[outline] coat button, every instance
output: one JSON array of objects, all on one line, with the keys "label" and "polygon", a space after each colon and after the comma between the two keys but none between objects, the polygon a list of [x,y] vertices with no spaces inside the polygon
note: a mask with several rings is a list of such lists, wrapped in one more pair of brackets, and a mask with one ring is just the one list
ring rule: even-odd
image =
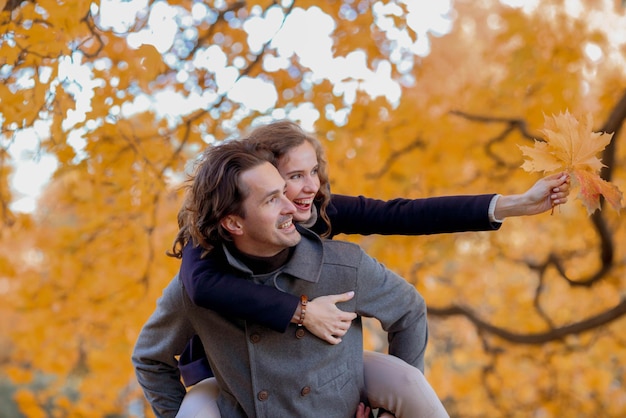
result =
[{"label": "coat button", "polygon": [[263,401],[267,400],[269,397],[269,392],[265,390],[261,390],[263,391],[258,392],[257,396],[258,400]]},{"label": "coat button", "polygon": [[306,386],[302,388],[301,393],[300,391],[301,396],[305,396],[309,394],[311,392],[311,388],[308,386]]},{"label": "coat button", "polygon": [[250,335],[250,340],[253,344],[257,343],[261,340],[261,336],[259,334],[255,333],[255,334]]},{"label": "coat button", "polygon": [[302,327],[298,327],[298,329],[296,331],[296,337],[299,339],[303,338],[305,335],[305,331]]}]

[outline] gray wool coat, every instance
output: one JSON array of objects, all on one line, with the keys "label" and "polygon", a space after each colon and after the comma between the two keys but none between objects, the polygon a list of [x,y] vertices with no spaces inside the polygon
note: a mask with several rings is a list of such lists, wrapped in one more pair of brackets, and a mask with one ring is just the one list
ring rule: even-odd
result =
[{"label": "gray wool coat", "polygon": [[302,238],[288,263],[273,273],[253,276],[248,268],[226,251],[229,264],[245,278],[297,295],[306,294],[310,300],[320,296],[355,291],[354,298],[337,306],[343,310],[355,312],[359,315],[338,345],[331,345],[292,324],[284,334],[247,321],[221,316],[213,311],[197,307],[189,298],[177,275],[164,290],[155,310],[138,335],[132,358],[138,380],[157,417],[175,417],[185,393],[177,366],[177,357],[194,334],[200,336],[213,371],[221,388],[218,404],[222,418],[258,417],[269,418],[353,417],[364,392],[363,367],[362,317],[373,317],[379,320],[384,330],[388,332],[389,352],[423,371],[424,357],[428,334],[425,302],[413,286],[366,254],[356,245],[336,240],[323,240],[310,231],[300,228]]}]

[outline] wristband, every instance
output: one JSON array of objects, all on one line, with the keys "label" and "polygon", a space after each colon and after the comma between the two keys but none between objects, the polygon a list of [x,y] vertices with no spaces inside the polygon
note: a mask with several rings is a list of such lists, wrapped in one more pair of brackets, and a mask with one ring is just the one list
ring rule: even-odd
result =
[{"label": "wristband", "polygon": [[308,299],[306,295],[301,295],[300,299],[301,309],[300,317],[297,326],[302,328],[305,317],[306,311],[306,306],[308,302]]}]

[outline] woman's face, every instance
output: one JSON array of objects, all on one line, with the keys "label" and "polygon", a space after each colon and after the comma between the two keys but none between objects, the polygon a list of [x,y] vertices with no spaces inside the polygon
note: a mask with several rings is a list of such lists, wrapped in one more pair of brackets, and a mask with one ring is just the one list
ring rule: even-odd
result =
[{"label": "woman's face", "polygon": [[311,216],[311,210],[314,199],[320,187],[320,180],[318,174],[318,163],[315,150],[311,144],[305,141],[303,144],[293,148],[284,155],[278,162],[278,170],[286,182],[287,186],[286,197],[293,202],[297,210],[294,216],[294,221],[301,222],[308,220]]}]

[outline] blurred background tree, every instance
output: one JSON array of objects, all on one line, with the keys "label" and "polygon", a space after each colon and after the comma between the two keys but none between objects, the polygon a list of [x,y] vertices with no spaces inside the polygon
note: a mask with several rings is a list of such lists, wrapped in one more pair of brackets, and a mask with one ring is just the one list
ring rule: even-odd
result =
[{"label": "blurred background tree", "polygon": [[[383,198],[488,193],[521,193],[540,177],[520,169],[524,159],[518,147],[539,139],[545,116],[567,111],[575,115],[593,114],[597,130],[615,134],[602,155],[604,178],[626,191],[626,168],[623,126],[626,115],[626,20],[623,2],[583,0],[513,1],[372,1],[166,1],[0,0],[0,191],[2,234],[0,245],[1,401],[11,398],[24,417],[153,416],[136,383],[129,357],[136,337],[164,286],[177,271],[179,262],[164,255],[176,233],[176,213],[181,203],[180,183],[196,155],[209,144],[231,137],[257,123],[290,117],[317,134],[326,146],[334,192]],[[500,231],[417,237],[347,237],[415,284],[430,305],[431,334],[427,360],[427,375],[453,417],[620,417],[626,415],[626,226],[617,212],[607,207],[588,216],[573,192],[571,201],[551,215],[507,220]],[[25,208],[15,183],[26,174],[45,184],[33,208]],[[385,350],[377,326],[368,323],[367,348]],[[49,180],[41,171],[24,172],[24,161],[53,162]],[[15,416],[17,410],[3,407],[0,416]]]}]

